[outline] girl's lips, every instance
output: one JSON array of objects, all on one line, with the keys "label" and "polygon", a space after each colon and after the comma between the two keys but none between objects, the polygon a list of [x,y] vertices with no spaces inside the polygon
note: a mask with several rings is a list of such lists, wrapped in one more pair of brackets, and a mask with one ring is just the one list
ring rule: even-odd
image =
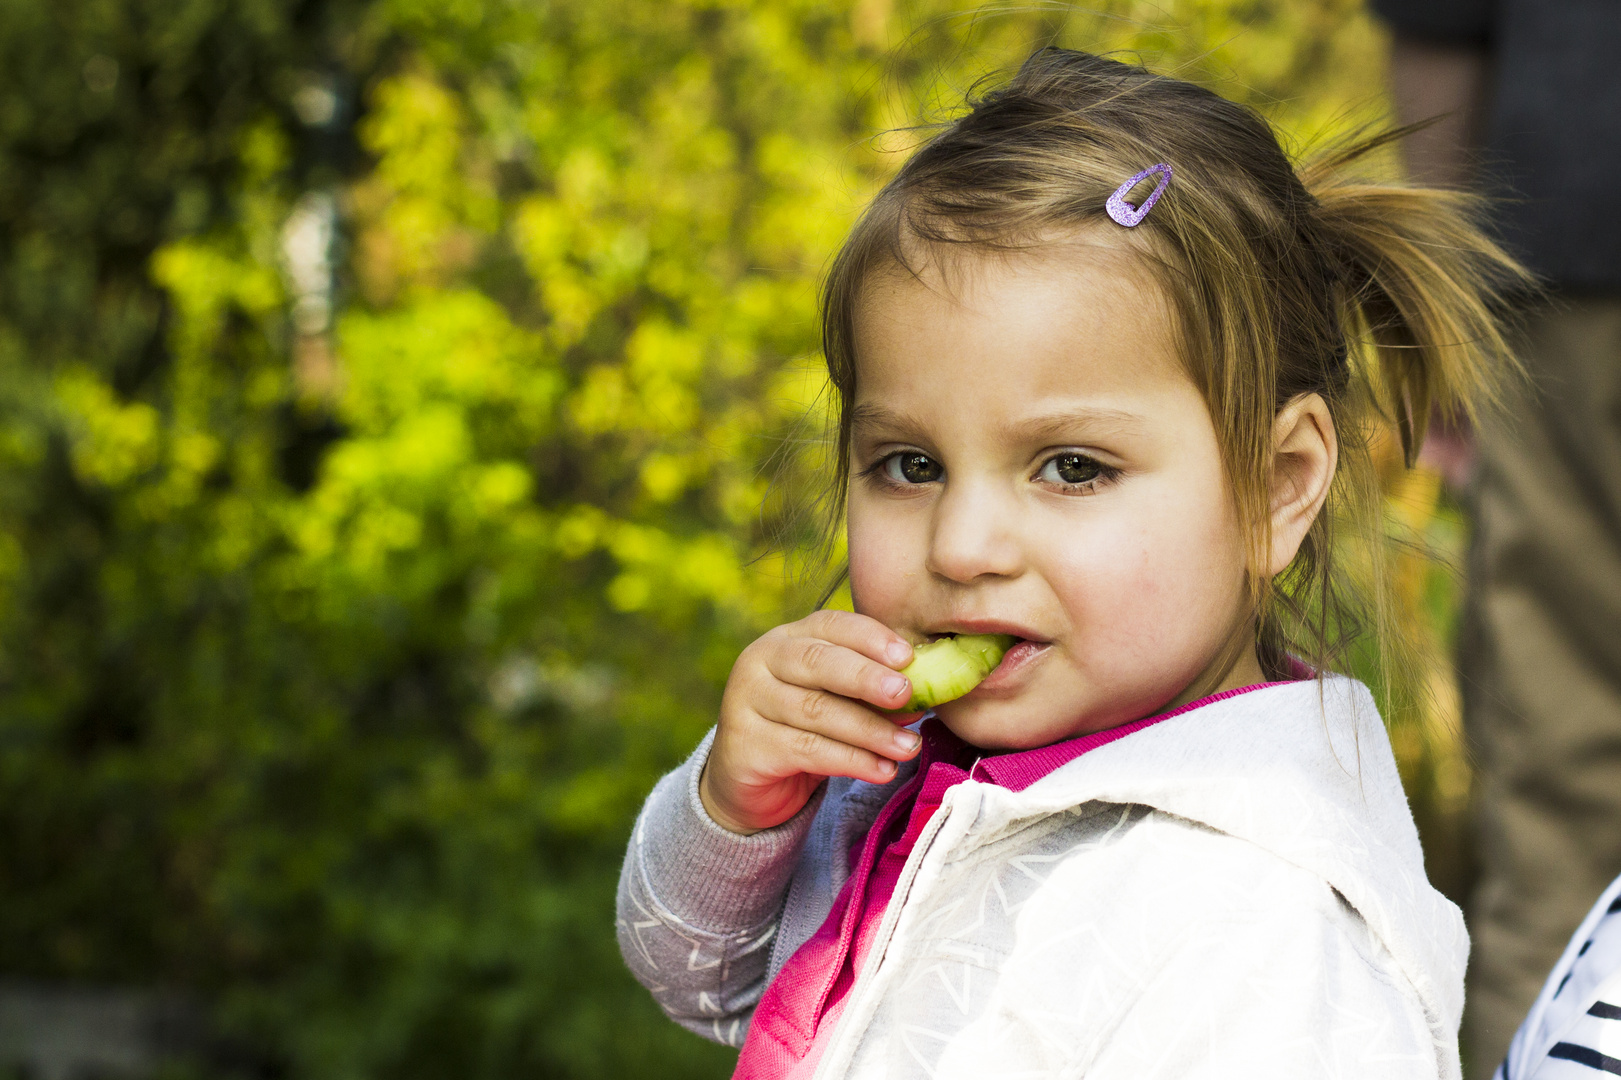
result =
[{"label": "girl's lips", "polygon": [[1026,640],[1021,640],[1011,647],[1004,655],[997,667],[967,696],[971,697],[982,691],[994,691],[1015,682],[1024,671],[1046,654],[1051,647],[1051,643]]}]

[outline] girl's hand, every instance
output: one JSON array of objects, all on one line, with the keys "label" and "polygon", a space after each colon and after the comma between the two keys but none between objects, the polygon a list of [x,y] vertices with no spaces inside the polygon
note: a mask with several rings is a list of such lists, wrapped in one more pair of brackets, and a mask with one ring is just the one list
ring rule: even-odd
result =
[{"label": "girl's hand", "polygon": [[734,664],[721,705],[717,732],[698,787],[703,804],[713,820],[734,833],[749,834],[783,823],[802,808],[825,777],[838,774],[881,784],[895,777],[896,763],[916,755],[919,736],[902,728],[919,714],[881,714],[872,707],[895,709],[906,705],[911,693],[910,681],[897,673],[912,659],[912,646],[879,621],[851,612],[819,611],[802,620],[773,629],[747,647]]}]

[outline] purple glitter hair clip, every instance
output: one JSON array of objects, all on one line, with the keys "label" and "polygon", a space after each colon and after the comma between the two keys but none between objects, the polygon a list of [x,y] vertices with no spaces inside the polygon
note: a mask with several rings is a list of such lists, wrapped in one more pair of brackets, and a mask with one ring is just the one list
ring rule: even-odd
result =
[{"label": "purple glitter hair clip", "polygon": [[[1106,212],[1119,225],[1130,228],[1140,224],[1162,195],[1171,180],[1172,170],[1168,163],[1158,163],[1133,176],[1119,187],[1106,202]],[[1151,175],[1157,177],[1156,186],[1140,206],[1136,207],[1125,201],[1125,196]]]}]

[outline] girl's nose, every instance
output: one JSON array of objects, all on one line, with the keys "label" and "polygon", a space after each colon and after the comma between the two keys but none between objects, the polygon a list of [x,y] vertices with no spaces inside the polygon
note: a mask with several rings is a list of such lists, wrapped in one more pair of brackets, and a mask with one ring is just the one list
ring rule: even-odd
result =
[{"label": "girl's nose", "polygon": [[1016,576],[1023,568],[1022,546],[1017,542],[1016,508],[1008,498],[999,496],[989,484],[953,485],[949,480],[936,507],[926,566],[931,573],[957,583],[966,583],[985,576]]}]

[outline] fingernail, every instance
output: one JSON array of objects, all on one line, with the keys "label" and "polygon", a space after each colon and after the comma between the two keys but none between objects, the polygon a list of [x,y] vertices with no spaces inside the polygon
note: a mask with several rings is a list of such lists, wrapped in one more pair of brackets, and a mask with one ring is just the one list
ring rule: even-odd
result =
[{"label": "fingernail", "polygon": [[892,698],[899,696],[908,691],[910,681],[901,675],[893,675],[884,678],[882,684],[883,691],[886,696]]},{"label": "fingernail", "polygon": [[879,762],[878,771],[885,776],[893,775],[897,767],[895,762],[884,759]]},{"label": "fingernail", "polygon": [[912,649],[906,643],[899,641],[892,641],[886,648],[886,654],[892,663],[900,664],[906,662],[910,655]]},{"label": "fingernail", "polygon": [[895,743],[904,753],[911,754],[919,747],[921,740],[916,733],[903,729],[896,732],[894,739]]}]

